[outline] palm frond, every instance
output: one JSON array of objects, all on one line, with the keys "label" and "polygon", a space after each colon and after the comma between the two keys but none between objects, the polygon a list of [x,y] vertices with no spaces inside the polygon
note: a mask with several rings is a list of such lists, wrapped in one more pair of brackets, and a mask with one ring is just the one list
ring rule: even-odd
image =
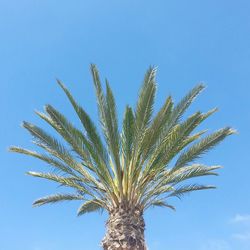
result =
[{"label": "palm frond", "polygon": [[228,136],[235,133],[235,130],[234,130],[229,127],[227,127],[219,130],[207,136],[197,143],[193,145],[187,150],[180,155],[173,169],[173,171],[182,167],[193,161],[198,158],[209,150],[211,149],[218,144]]},{"label": "palm frond", "polygon": [[101,84],[98,71],[95,65],[91,65],[91,70],[94,84],[96,91],[97,101],[99,113],[100,120],[102,125],[103,132],[109,149],[110,154],[113,158],[115,163],[114,175],[117,179],[116,183],[118,183],[120,195],[122,195],[122,180],[120,160],[119,154],[120,152],[120,148],[119,135],[117,123],[117,118],[115,108],[115,101],[111,90],[109,86],[108,82],[106,82],[107,96],[105,97]]},{"label": "palm frond", "polygon": [[123,128],[121,137],[122,139],[122,151],[125,163],[123,164],[127,167],[131,159],[132,152],[133,148],[134,130],[134,117],[133,112],[131,107],[127,106],[125,112],[123,122]]},{"label": "palm frond", "polygon": [[143,148],[142,150],[144,151],[143,158],[146,159],[148,158],[148,154],[152,153],[152,149],[153,150],[158,146],[157,142],[159,142],[165,125],[169,119],[171,115],[172,111],[173,103],[171,96],[169,96],[166,100],[163,106],[160,110],[156,115],[148,129],[143,141]]},{"label": "palm frond", "polygon": [[164,207],[172,209],[174,211],[176,211],[175,207],[169,204],[162,200],[158,199],[159,200],[155,200],[147,204],[148,205],[144,208],[146,209],[151,206],[153,207],[157,206],[158,207]]},{"label": "palm frond", "polygon": [[[99,178],[100,178],[108,185],[112,185],[112,178],[108,168],[107,167],[107,163],[100,156],[93,146],[85,137],[82,132],[77,129],[58,111],[51,106],[47,105],[46,108],[47,113],[50,115],[52,122],[48,121],[50,125],[54,127],[58,133],[62,135],[64,139],[68,142],[79,155],[83,159],[86,166],[97,174]],[[90,176],[90,175],[86,170],[82,170],[84,174]]]},{"label": "palm frond", "polygon": [[54,194],[56,195],[52,195],[40,198],[35,201],[34,200],[33,206],[36,207],[41,206],[47,204],[55,203],[64,201],[79,200],[84,200],[84,197],[80,195],[70,194]]},{"label": "palm frond", "polygon": [[103,144],[100,136],[94,123],[89,116],[81,106],[77,104],[77,103],[69,91],[62,82],[58,80],[57,82],[63,90],[67,96],[74,109],[78,116],[84,128],[87,133],[88,138],[92,145],[96,150],[98,154],[102,157],[103,161],[107,163],[108,161],[108,157],[107,152]]},{"label": "palm frond", "polygon": [[29,131],[30,133],[34,138],[34,143],[39,146],[46,150],[49,153],[60,160],[64,161],[67,164],[76,171],[81,174],[83,174],[83,167],[82,165],[75,161],[74,156],[69,153],[69,150],[64,147],[58,140],[51,136],[42,129],[32,124],[27,122],[23,122],[23,127]]},{"label": "palm frond", "polygon": [[138,133],[141,133],[143,129],[145,129],[148,125],[150,121],[152,114],[153,110],[154,98],[155,98],[156,86],[155,80],[156,68],[150,67],[146,73],[142,87],[140,91],[135,113],[135,118],[136,128],[138,131]]},{"label": "palm frond", "polygon": [[55,168],[55,169],[60,171],[66,174],[73,175],[71,176],[76,176],[75,170],[70,167],[52,157],[42,154],[37,153],[37,152],[25,149],[20,147],[13,146],[9,148],[10,153],[11,152],[14,152],[31,156],[39,159],[49,164]]},{"label": "palm frond", "polygon": [[[189,117],[183,122],[180,122],[179,125],[180,125],[176,131],[177,132],[174,137],[168,137],[163,141],[163,145],[165,145],[165,141],[167,143],[167,147],[163,150],[163,157],[161,161],[163,167],[167,164],[182,150],[188,145],[201,136],[204,132],[202,131],[197,133],[193,135],[190,135],[201,123],[203,121],[215,112],[218,110],[214,109],[204,114],[200,113],[202,112],[197,112]],[[170,144],[169,142],[168,140],[170,140]],[[177,126],[173,127],[174,128]],[[170,133],[171,135],[171,130]]]},{"label": "palm frond", "polygon": [[100,210],[103,210],[104,206],[103,205],[99,200],[94,199],[92,200],[87,201],[80,206],[78,210],[77,215],[80,216],[86,213],[93,212]]},{"label": "palm frond", "polygon": [[192,103],[196,97],[200,94],[203,89],[204,91],[205,86],[203,84],[199,84],[193,88],[177,105],[174,109],[170,120],[170,124],[167,126],[171,127],[175,125],[177,123],[184,113]]},{"label": "palm frond", "polygon": [[83,194],[91,196],[91,197],[96,198],[96,192],[98,188],[98,187],[93,188],[82,180],[69,177],[64,177],[49,173],[43,173],[31,171],[27,172],[27,174],[31,176],[46,179],[58,183],[62,186],[69,187],[75,189],[75,190],[80,192]]},{"label": "palm frond", "polygon": [[123,191],[126,196],[128,194],[129,184],[129,179],[131,178],[130,173],[130,169],[129,164],[130,166],[132,158],[132,154],[134,147],[134,139],[135,127],[134,129],[135,124],[134,115],[132,110],[133,109],[128,106],[127,105],[125,112],[123,122],[123,127],[121,137],[121,143],[122,153],[121,151],[122,157],[121,155],[123,165],[122,167],[124,175],[123,182]]},{"label": "palm frond", "polygon": [[212,172],[215,170],[222,168],[222,166],[207,166],[200,164],[192,164],[194,165],[183,167],[176,171],[171,174],[171,172],[165,176],[165,179],[162,184],[164,185],[175,184],[175,185],[188,179],[198,177],[210,175],[214,175],[216,176],[219,174],[216,172]]},{"label": "palm frond", "polygon": [[[36,140],[36,144],[41,147],[48,151],[52,155],[66,163],[69,166],[77,172],[79,173],[90,182],[91,182],[96,185],[98,184],[95,179],[80,163],[75,160],[73,155],[71,155],[67,149],[54,138],[49,135],[44,131],[38,127],[34,125],[25,122],[24,127],[34,136]],[[107,184],[104,186],[107,187],[111,184],[108,180],[111,180],[111,177],[108,179],[108,177],[104,177],[103,175],[99,175],[102,179],[103,180],[103,184]],[[95,170],[92,166],[90,169]]]},{"label": "palm frond", "polygon": [[154,101],[155,100],[156,86],[155,78],[156,72],[156,68],[150,67],[147,71],[145,75],[144,79],[139,95],[136,107],[135,114],[134,138],[134,146],[132,155],[132,163],[130,164],[128,172],[132,174],[131,183],[137,181],[137,180],[142,164],[140,164],[140,159],[143,151],[144,139],[147,134],[147,129],[150,123],[152,118]]},{"label": "palm frond", "polygon": [[44,149],[49,153],[60,159],[64,160],[64,156],[69,159],[73,159],[73,157],[69,154],[68,149],[67,149],[55,138],[51,136],[42,129],[37,126],[27,122],[23,122],[23,127],[29,131],[32,136],[33,136],[34,140],[33,142]]},{"label": "palm frond", "polygon": [[210,189],[214,189],[217,187],[210,185],[204,185],[192,184],[190,185],[184,185],[175,189],[175,191],[174,191],[167,196],[170,197],[176,197],[180,199],[183,195],[187,194],[194,191]]},{"label": "palm frond", "polygon": [[116,172],[120,186],[122,182],[122,172],[120,160],[120,137],[118,127],[118,123],[116,109],[116,105],[114,97],[111,89],[107,80],[106,81],[106,108],[105,113],[107,130],[108,132],[107,139],[110,150],[111,156],[113,157],[116,167]]},{"label": "palm frond", "polygon": [[68,144],[79,156],[85,163],[85,164],[89,169],[93,170],[94,168],[91,162],[90,156],[87,147],[89,144],[87,140],[81,131],[76,128],[58,111],[50,105],[46,105],[45,109],[49,116],[40,112],[36,112],[37,115],[45,121],[56,130],[57,133],[63,137]]}]

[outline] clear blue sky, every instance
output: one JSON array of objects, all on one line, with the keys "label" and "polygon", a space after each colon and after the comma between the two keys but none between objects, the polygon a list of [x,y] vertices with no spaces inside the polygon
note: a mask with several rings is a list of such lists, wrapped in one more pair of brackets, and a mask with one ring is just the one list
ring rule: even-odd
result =
[{"label": "clear blue sky", "polygon": [[220,171],[221,176],[202,179],[206,183],[218,185],[218,190],[205,191],[185,197],[183,201],[174,200],[172,203],[177,206],[177,213],[161,208],[149,210],[145,215],[147,226],[146,237],[150,250],[250,250],[250,188],[249,184],[250,168],[250,25],[250,2],[246,0],[204,0],[155,1],[143,0],[109,0],[105,1],[89,0],[62,1],[48,0],[0,0],[0,80],[1,124],[0,157],[1,161],[0,182],[0,250],[99,250],[98,245],[104,234],[104,223],[107,215],[91,214],[77,218],[76,213],[78,203],[67,203],[33,209],[31,205],[36,198],[60,191],[55,184],[24,175],[27,170],[49,170],[44,164],[28,157],[7,153],[7,147],[12,144],[33,148],[30,142],[31,138],[19,125],[24,119],[46,127],[34,114],[33,110],[42,110],[44,104],[49,103],[60,109],[77,124],[77,120],[65,97],[54,81],[56,77],[62,80],[96,121],[96,107],[93,88],[89,71],[89,65],[92,61],[97,64],[103,77],[107,77],[110,81],[117,98],[119,116],[121,117],[126,103],[134,104],[145,71],[149,65],[158,65],[158,92],[156,108],[160,106],[166,96],[171,93],[177,101],[199,81],[205,82],[208,87],[192,107],[191,112],[199,109],[205,111],[212,107],[219,107],[220,111],[208,120],[204,126],[212,131],[225,125],[231,125],[239,131],[239,135],[231,137],[205,157],[202,162],[213,165],[217,163],[226,167]]}]

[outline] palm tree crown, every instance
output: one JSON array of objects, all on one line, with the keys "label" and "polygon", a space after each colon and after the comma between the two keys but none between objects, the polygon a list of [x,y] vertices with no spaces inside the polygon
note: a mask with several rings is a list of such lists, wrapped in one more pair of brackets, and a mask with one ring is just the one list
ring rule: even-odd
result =
[{"label": "palm tree crown", "polygon": [[81,122],[83,128],[77,128],[61,113],[49,104],[45,108],[46,113],[36,112],[38,116],[48,123],[63,138],[63,143],[52,136],[36,125],[23,121],[23,127],[28,130],[34,138],[34,143],[43,149],[44,153],[37,152],[13,146],[10,151],[32,156],[41,160],[52,166],[56,171],[46,173],[36,172],[27,172],[32,176],[51,180],[74,190],[73,194],[57,194],[38,199],[34,202],[34,206],[39,206],[50,203],[54,203],[67,200],[79,200],[83,201],[78,211],[78,215],[93,211],[105,209],[110,213],[122,204],[129,208],[138,208],[142,211],[152,206],[160,206],[175,209],[168,203],[169,197],[179,197],[192,191],[215,188],[212,186],[192,184],[184,181],[194,177],[218,174],[214,171],[221,166],[206,166],[195,162],[201,156],[219,143],[227,136],[233,134],[234,130],[228,127],[219,130],[209,135],[204,135],[206,131],[192,133],[200,124],[218,109],[213,109],[205,113],[197,112],[185,119],[181,119],[184,113],[200,92],[204,89],[204,85],[197,85],[175,106],[170,95],[166,100],[159,112],[153,117],[153,106],[156,92],[155,69],[150,67],[146,73],[135,109],[127,106],[125,110],[121,131],[119,132],[115,100],[108,81],[106,81],[106,91],[104,92],[101,85],[98,71],[95,65],[91,65],[91,70],[96,93],[100,120],[103,133],[103,139],[99,134],[97,129],[90,117],[85,111],[75,100],[67,88],[59,80],[58,83],[67,96]]}]

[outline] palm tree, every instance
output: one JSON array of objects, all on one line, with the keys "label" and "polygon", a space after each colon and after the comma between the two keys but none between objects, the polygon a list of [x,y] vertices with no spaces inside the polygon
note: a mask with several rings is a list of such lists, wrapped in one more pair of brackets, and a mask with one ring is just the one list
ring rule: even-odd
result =
[{"label": "palm tree", "polygon": [[195,87],[175,106],[170,95],[166,100],[159,112],[153,117],[153,107],[156,91],[155,68],[150,67],[146,73],[136,106],[134,110],[128,105],[125,110],[121,131],[119,130],[117,117],[115,100],[109,84],[106,79],[106,94],[102,88],[96,65],[90,65],[96,92],[99,116],[105,144],[92,120],[82,107],[77,103],[67,88],[59,80],[58,83],[67,96],[75,111],[83,127],[82,129],[77,128],[61,113],[49,104],[45,108],[46,113],[36,112],[37,115],[45,121],[62,137],[64,144],[37,126],[27,122],[23,122],[23,127],[28,130],[34,138],[34,143],[46,152],[40,153],[19,147],[10,147],[10,151],[28,155],[39,159],[51,165],[56,171],[46,173],[36,172],[27,172],[32,176],[47,179],[73,189],[73,193],[68,194],[61,193],[48,196],[36,200],[32,205],[37,206],[69,200],[79,200],[83,202],[78,211],[78,215],[99,210],[106,210],[109,215],[106,234],[102,242],[103,250],[123,250],[146,249],[144,234],[145,226],[143,216],[144,211],[150,207],[157,206],[176,209],[167,202],[172,197],[181,197],[186,194],[194,191],[214,188],[214,186],[194,184],[186,181],[192,178],[209,175],[218,175],[214,171],[221,166],[207,166],[194,162],[201,156],[219,143],[226,137],[234,133],[233,129],[227,127],[205,136],[206,131],[202,131],[193,133],[197,126],[218,110],[214,108],[206,113],[197,112],[185,119],[181,119],[184,113],[196,97],[205,87],[201,84]]}]

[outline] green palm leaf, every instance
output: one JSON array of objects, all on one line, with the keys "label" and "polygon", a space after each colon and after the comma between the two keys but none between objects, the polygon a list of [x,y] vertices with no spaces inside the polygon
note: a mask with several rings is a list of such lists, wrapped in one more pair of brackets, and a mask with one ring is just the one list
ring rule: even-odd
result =
[{"label": "green palm leaf", "polygon": [[133,148],[134,130],[134,117],[133,112],[131,107],[127,106],[125,111],[123,123],[123,127],[121,139],[122,141],[122,151],[124,159],[124,164],[126,167],[129,163],[130,162]]},{"label": "green palm leaf", "polygon": [[104,162],[108,162],[108,156],[105,148],[103,144],[100,136],[95,125],[89,116],[82,107],[78,105],[69,91],[63,84],[63,83],[58,80],[58,83],[63,90],[67,96],[72,105],[80,120],[87,134],[89,140],[96,151],[102,158]]},{"label": "green palm leaf", "polygon": [[189,184],[191,185],[186,185],[176,188],[176,190],[168,195],[168,197],[175,197],[180,198],[184,195],[194,191],[210,189],[214,189],[217,187],[210,185],[205,185]]},{"label": "green palm leaf", "polygon": [[228,127],[225,128],[220,130],[219,130],[204,138],[199,142],[195,144],[190,148],[181,154],[176,163],[173,169],[174,170],[178,169],[182,167],[198,158],[209,150],[211,149],[222,141],[228,136],[235,133],[235,130],[232,129]]},{"label": "green palm leaf", "polygon": [[154,206],[163,207],[169,208],[175,211],[176,210],[175,207],[161,200],[155,200],[157,201],[153,201],[147,205],[149,206],[153,206],[154,208]]},{"label": "green palm leaf", "polygon": [[86,213],[92,212],[96,211],[101,210],[103,209],[103,205],[99,202],[101,201],[95,200],[90,200],[86,202],[81,205],[78,210],[77,215],[80,216]]},{"label": "green palm leaf", "polygon": [[52,195],[44,197],[43,197],[34,201],[33,206],[38,207],[36,206],[41,206],[47,204],[55,203],[65,201],[77,200],[81,200],[85,199],[80,195],[70,194],[54,194],[56,195]]},{"label": "green palm leaf", "polygon": [[184,113],[192,103],[197,96],[204,90],[205,86],[203,84],[199,84],[193,88],[177,105],[174,109],[171,117],[170,122],[168,126],[171,127],[175,125],[177,123]]},{"label": "green palm leaf", "polygon": [[154,100],[155,96],[156,88],[155,78],[156,70],[155,68],[150,67],[146,73],[142,87],[139,96],[135,113],[135,120],[137,132],[140,134],[142,133],[142,130],[148,126],[152,115],[153,109]]},{"label": "green palm leaf", "polygon": [[70,174],[68,175],[76,176],[75,170],[70,167],[52,157],[42,154],[37,153],[37,152],[25,149],[18,147],[14,146],[9,148],[10,151],[31,156],[39,159],[49,164],[54,167],[57,171],[62,172],[65,174]]}]

